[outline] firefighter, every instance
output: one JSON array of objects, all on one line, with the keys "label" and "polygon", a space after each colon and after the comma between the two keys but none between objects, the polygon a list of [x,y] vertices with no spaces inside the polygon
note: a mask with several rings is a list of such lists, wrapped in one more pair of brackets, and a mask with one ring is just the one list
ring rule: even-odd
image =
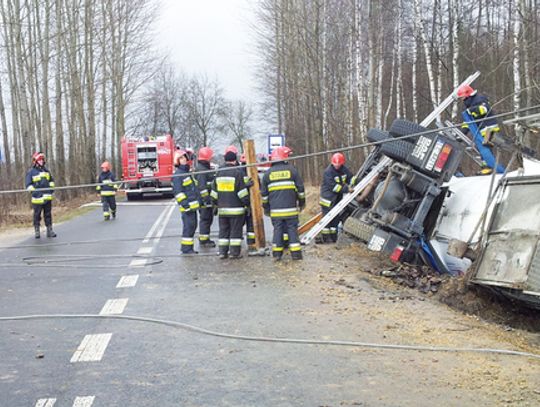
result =
[{"label": "firefighter", "polygon": [[289,249],[293,260],[302,260],[302,255],[298,232],[298,214],[305,206],[305,194],[303,180],[294,166],[285,161],[292,151],[284,146],[273,149],[271,156],[272,161],[281,160],[277,162],[273,162],[269,170],[264,174],[261,187],[261,193],[265,214],[271,218],[274,229],[273,236],[272,254],[275,261],[280,261],[283,255],[284,247],[284,234],[288,233],[289,243]]},{"label": "firefighter", "polygon": [[32,196],[31,200],[33,208],[33,223],[35,231],[35,238],[40,239],[40,233],[41,213],[43,212],[44,221],[47,229],[46,236],[53,238],[57,236],[52,227],[52,206],[53,190],[55,186],[54,180],[50,172],[45,166],[45,155],[41,152],[35,152],[32,156],[32,166],[26,175],[25,184],[28,191],[32,192]]},{"label": "firefighter", "polygon": [[[324,217],[343,197],[343,195],[349,191],[349,184],[354,185],[354,178],[351,172],[345,165],[346,160],[345,155],[339,152],[332,155],[330,164],[325,170],[323,176],[323,181],[320,190],[320,199],[319,203]],[[333,243],[337,242],[338,232],[338,226],[342,217],[337,215],[322,231],[322,243]]]},{"label": "firefighter", "polygon": [[197,211],[201,205],[201,197],[195,181],[192,175],[190,175],[190,168],[188,164],[189,156],[187,152],[183,150],[178,150],[175,159],[175,166],[177,167],[173,179],[173,188],[176,200],[180,208],[183,226],[181,245],[181,252],[184,254],[192,254],[197,253],[194,249],[194,235],[197,228]]},{"label": "firefighter", "polygon": [[[457,96],[462,100],[468,114],[474,119],[483,139],[483,144],[493,152],[492,148],[494,140],[500,137],[500,128],[496,119],[495,114],[486,96],[479,94],[477,90],[473,89],[470,85],[465,84],[459,87],[457,91]],[[488,174],[492,173],[492,169],[484,161],[479,174]],[[469,127],[467,123],[463,123],[461,130],[466,136],[469,131]]]},{"label": "firefighter", "polygon": [[112,216],[112,220],[116,218],[116,201],[115,196],[119,186],[116,181],[115,175],[111,171],[111,166],[108,161],[104,161],[100,166],[101,172],[98,177],[98,183],[101,184],[96,186],[96,189],[100,195],[102,204],[104,220],[108,221]]},{"label": "firefighter", "polygon": [[[202,201],[201,209],[199,211],[199,241],[200,247],[215,247],[216,245],[214,241],[210,239],[210,231],[213,220],[213,208],[210,193],[215,174],[211,172],[207,172],[205,173],[197,174],[196,177],[199,191]],[[201,171],[207,171],[211,170],[210,162],[213,157],[213,150],[209,147],[201,147],[198,152],[198,160],[196,168],[196,172]]]},{"label": "firefighter", "polygon": [[[246,232],[246,242],[248,246],[248,251],[252,252],[256,251],[255,245],[256,243],[256,239],[253,220],[250,208],[251,207],[249,202],[248,207],[245,218]],[[254,182],[248,174],[248,170],[246,166],[241,169],[244,178],[244,182],[248,189],[253,186]],[[240,164],[245,166],[247,162],[245,154],[242,154],[240,158]]]},{"label": "firefighter", "polygon": [[237,154],[229,146],[224,155],[225,164],[217,173],[212,186],[211,196],[214,204],[217,208],[217,214],[219,217],[219,255],[220,259],[233,258],[241,258],[242,231],[246,212],[246,208],[249,204],[249,192],[244,182],[243,174],[237,166]]}]

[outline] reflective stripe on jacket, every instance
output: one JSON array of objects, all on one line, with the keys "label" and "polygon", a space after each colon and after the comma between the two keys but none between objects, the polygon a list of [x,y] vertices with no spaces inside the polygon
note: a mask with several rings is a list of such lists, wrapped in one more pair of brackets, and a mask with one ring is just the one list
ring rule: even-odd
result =
[{"label": "reflective stripe on jacket", "polygon": [[111,171],[102,171],[98,177],[98,183],[101,184],[96,186],[96,190],[99,191],[101,196],[115,196],[117,191],[119,187],[119,184],[116,184],[116,179],[114,175]]},{"label": "reflective stripe on jacket", "polygon": [[179,165],[176,170],[173,179],[173,189],[176,201],[180,207],[180,211],[183,212],[195,210],[199,209],[201,205],[201,197],[196,182],[191,174],[190,174],[188,165]]},{"label": "reflective stripe on jacket", "polygon": [[240,169],[232,164],[227,164],[219,169],[212,184],[211,195],[213,202],[218,208],[218,215],[223,216],[240,216],[245,214],[245,207],[249,205],[249,192],[245,184],[243,175]]},{"label": "reflective stripe on jacket", "polygon": [[269,212],[272,218],[282,218],[299,216],[299,206],[305,206],[305,193],[303,181],[295,167],[286,162],[279,162],[272,165],[270,169],[266,171],[262,179],[261,192],[263,204],[266,212]]},{"label": "reflective stripe on jacket", "polygon": [[[55,185],[53,177],[47,168],[43,166],[34,165],[26,174],[25,183],[26,189],[32,192],[32,204],[43,204],[52,200],[53,189]],[[44,189],[39,191],[36,189]]]},{"label": "reflective stripe on jacket", "polygon": [[[202,207],[212,207],[212,200],[210,196],[213,181],[215,177],[215,173],[211,172],[199,174],[195,175],[198,186],[199,191],[202,201]],[[196,171],[206,171],[211,170],[210,162],[205,161],[199,161],[197,164]]]},{"label": "reflective stripe on jacket", "polygon": [[347,191],[349,184],[352,184],[353,180],[353,176],[350,170],[344,165],[337,169],[331,164],[324,170],[323,179],[320,190],[320,198],[319,205],[326,207],[330,207],[334,205],[342,199],[343,193]]}]

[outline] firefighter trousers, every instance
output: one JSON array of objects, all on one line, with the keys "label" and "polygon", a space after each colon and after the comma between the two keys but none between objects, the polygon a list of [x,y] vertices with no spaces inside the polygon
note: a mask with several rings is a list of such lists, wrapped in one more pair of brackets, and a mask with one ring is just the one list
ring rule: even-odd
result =
[{"label": "firefighter trousers", "polygon": [[253,245],[255,245],[256,241],[255,236],[253,218],[251,214],[250,215],[246,215],[245,219],[246,229],[246,242],[248,246]]},{"label": "firefighter trousers", "polygon": [[33,223],[34,227],[39,227],[41,222],[41,213],[43,212],[44,221],[46,226],[52,226],[52,201],[47,201],[42,204],[33,204]]},{"label": "firefighter trousers", "polygon": [[245,215],[238,215],[236,216],[219,216],[219,255],[227,255],[236,256],[240,255],[241,250],[242,236]]},{"label": "firefighter trousers", "polygon": [[214,215],[213,214],[213,207],[206,207],[199,210],[199,241],[204,244],[210,240],[210,233],[211,227],[213,220]]},{"label": "firefighter trousers", "polygon": [[103,212],[103,216],[107,219],[112,215],[113,219],[116,215],[116,201],[115,196],[101,196],[102,206]]},{"label": "firefighter trousers", "polygon": [[194,235],[197,228],[197,215],[196,211],[189,210],[189,211],[182,212],[182,219],[183,227],[181,245],[181,253],[194,253]]},{"label": "firefighter trousers", "polygon": [[[341,215],[339,215],[334,217],[322,231],[323,242],[328,243],[337,242],[338,230],[338,226],[340,222]],[[321,206],[323,217],[334,207],[329,207]]]},{"label": "firefighter trousers", "polygon": [[284,234],[288,234],[289,245],[289,249],[291,253],[291,257],[294,259],[301,259],[302,257],[301,248],[298,231],[299,220],[297,216],[293,217],[281,218],[272,218],[273,230],[273,239],[272,252],[274,258],[281,258],[284,250]]}]

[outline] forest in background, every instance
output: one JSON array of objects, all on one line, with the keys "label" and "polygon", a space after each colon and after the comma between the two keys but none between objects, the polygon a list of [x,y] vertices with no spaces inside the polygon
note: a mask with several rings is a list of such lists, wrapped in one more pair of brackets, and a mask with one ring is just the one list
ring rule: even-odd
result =
[{"label": "forest in background", "polygon": [[[396,116],[419,122],[466,77],[478,69],[483,74],[473,85],[489,97],[498,114],[539,104],[540,93],[537,81],[540,61],[539,32],[539,5],[537,0],[259,0],[251,4],[258,18],[252,29],[256,44],[261,115],[275,126],[269,131],[283,133],[296,154],[364,143],[369,127],[386,128]],[[119,139],[125,134],[172,133],[182,145],[198,147],[224,137],[239,144],[250,135],[249,122],[255,112],[244,101],[226,101],[220,83],[202,74],[189,78],[152,49],[153,27],[159,3],[153,0],[4,0],[0,2],[0,137],[3,148],[0,169],[1,190],[21,188],[33,151],[43,150],[59,186],[94,182],[99,162],[110,159],[119,173]],[[315,184],[327,163],[326,156],[297,162],[306,180]],[[13,198],[0,195],[0,206],[28,201],[23,193]],[[366,151],[358,150],[349,154],[357,168]],[[459,103],[447,112],[446,117],[459,122]],[[539,138],[526,140],[534,149],[539,149]],[[66,195],[75,196],[81,191],[71,189]]]},{"label": "forest in background", "polygon": [[[482,74],[473,85],[489,98],[496,113],[502,113],[536,105],[540,102],[538,78],[540,57],[539,36],[539,2],[535,0],[332,0],[260,0],[257,8],[258,22],[257,27],[260,83],[266,110],[273,113],[279,131],[287,135],[288,142],[296,153],[319,151],[364,143],[368,128],[388,128],[394,118],[399,117],[419,122],[462,81],[477,70]],[[306,179],[316,181],[326,163],[326,156],[298,163]],[[445,118],[460,123],[460,105],[456,103],[447,113]],[[359,164],[366,151],[357,151],[349,156]],[[538,150],[540,138],[525,141]]]}]

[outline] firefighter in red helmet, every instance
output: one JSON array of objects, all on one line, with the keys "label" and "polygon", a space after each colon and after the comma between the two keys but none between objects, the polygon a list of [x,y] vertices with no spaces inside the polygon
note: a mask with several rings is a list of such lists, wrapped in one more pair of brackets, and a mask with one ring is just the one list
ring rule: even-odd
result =
[{"label": "firefighter in red helmet", "polygon": [[115,198],[119,185],[116,181],[115,175],[111,170],[111,166],[108,161],[104,161],[100,166],[101,170],[97,182],[100,184],[96,186],[96,190],[100,195],[102,203],[103,215],[105,221],[108,221],[112,216],[112,220],[116,218],[116,211],[117,207]]},{"label": "firefighter in red helmet", "polygon": [[52,230],[52,208],[53,190],[55,186],[54,180],[50,172],[45,165],[45,155],[41,152],[35,152],[32,156],[32,166],[26,175],[25,184],[28,191],[32,192],[33,219],[33,223],[35,231],[35,239],[40,238],[40,232],[41,214],[43,213],[44,220],[47,231],[47,237],[57,237],[56,233]]},{"label": "firefighter in red helmet", "polygon": [[303,181],[295,167],[286,161],[291,152],[290,148],[281,146],[274,149],[271,154],[272,164],[270,169],[266,171],[262,179],[261,192],[264,210],[266,215],[271,217],[272,223],[274,228],[273,237],[272,253],[274,260],[278,261],[282,259],[284,248],[283,236],[287,232],[289,239],[289,249],[293,260],[302,260],[301,247],[298,232],[298,214],[305,206],[305,193]]},{"label": "firefighter in red helmet", "polygon": [[197,228],[197,212],[201,205],[201,197],[195,181],[193,177],[190,173],[189,158],[189,153],[183,150],[178,150],[176,154],[174,163],[177,168],[173,177],[173,190],[182,215],[183,231],[182,229],[181,252],[184,254],[190,254],[197,253],[194,249],[194,235]]},{"label": "firefighter in red helmet", "polygon": [[213,150],[209,147],[205,146],[200,148],[198,152],[196,172],[202,172],[195,176],[197,181],[198,187],[202,202],[199,212],[199,241],[200,247],[215,247],[216,245],[214,241],[210,239],[210,231],[214,216],[213,215],[213,207],[210,193],[213,181],[215,177],[215,173],[211,172],[211,161],[213,157]]},{"label": "firefighter in red helmet", "polygon": [[[342,198],[349,190],[349,185],[354,185],[355,181],[351,171],[345,165],[346,159],[343,153],[339,152],[332,155],[330,165],[324,170],[323,179],[320,190],[320,199],[319,203],[324,217]],[[336,216],[322,231],[322,239],[317,242],[328,243],[332,243],[337,241],[338,231],[338,226],[341,220],[340,216]]]}]

